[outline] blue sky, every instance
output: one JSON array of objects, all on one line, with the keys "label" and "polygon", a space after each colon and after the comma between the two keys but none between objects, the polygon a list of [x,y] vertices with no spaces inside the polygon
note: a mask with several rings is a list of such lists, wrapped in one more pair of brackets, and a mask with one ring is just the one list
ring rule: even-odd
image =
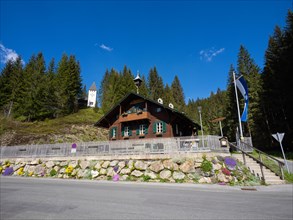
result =
[{"label": "blue sky", "polygon": [[226,89],[228,73],[231,64],[237,66],[237,55],[241,44],[246,47],[258,66],[263,67],[265,49],[266,51],[269,36],[273,34],[276,24],[284,28],[287,11],[292,8],[292,0],[273,0],[213,1],[209,0],[169,1],[103,1],[93,0],[33,1],[1,0],[0,35],[1,69],[6,61],[18,55],[22,56],[24,62],[27,62],[32,55],[42,51],[48,64],[52,57],[59,61],[63,53],[74,54],[80,62],[83,82],[89,88],[93,81],[99,84],[106,69],[114,68],[120,71],[126,64],[135,75],[138,69],[141,74],[147,75],[151,67],[156,66],[165,83],[171,84],[175,75],[178,75],[184,90],[186,100],[208,97],[212,91],[216,92],[218,88],[222,90]]}]

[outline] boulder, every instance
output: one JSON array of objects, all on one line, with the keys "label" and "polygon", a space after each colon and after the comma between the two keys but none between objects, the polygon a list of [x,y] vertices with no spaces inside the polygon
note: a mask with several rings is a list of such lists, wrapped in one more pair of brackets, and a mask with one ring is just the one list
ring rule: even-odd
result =
[{"label": "boulder", "polygon": [[118,164],[119,168],[122,169],[124,168],[126,164],[125,165],[125,161],[120,161]]},{"label": "boulder", "polygon": [[177,171],[178,169],[178,164],[173,162],[172,160],[164,160],[163,162],[163,166],[167,169],[174,171]]},{"label": "boulder", "polygon": [[53,161],[49,161],[45,164],[47,168],[51,168],[55,165]]},{"label": "boulder", "polygon": [[68,161],[62,161],[60,164],[61,167],[63,167],[68,165]]},{"label": "boulder", "polygon": [[170,170],[164,170],[160,172],[160,178],[163,179],[167,179],[171,177],[171,175],[172,175]]},{"label": "boulder", "polygon": [[194,164],[193,161],[188,160],[186,161],[182,164],[179,166],[179,168],[182,172],[186,173],[190,173],[195,172]]},{"label": "boulder", "polygon": [[136,177],[140,177],[144,174],[142,172],[138,170],[134,170],[131,174],[131,175]]},{"label": "boulder", "polygon": [[146,171],[148,172],[144,172],[146,173],[143,175],[148,176],[152,179],[156,179],[157,177],[157,176],[154,172],[150,171]]},{"label": "boulder", "polygon": [[97,162],[97,164],[93,167],[97,170],[100,170],[101,168],[101,162]]},{"label": "boulder", "polygon": [[134,165],[134,167],[138,170],[146,170],[148,165],[142,161],[136,161]]},{"label": "boulder", "polygon": [[221,164],[217,163],[215,164],[213,164],[213,170],[221,170],[222,166]]},{"label": "boulder", "polygon": [[45,175],[45,167],[41,164],[40,164],[36,166],[34,171],[35,175]]},{"label": "boulder", "polygon": [[70,161],[69,163],[69,167],[70,165],[73,169],[77,167],[78,163],[78,161]]},{"label": "boulder", "polygon": [[104,161],[102,165],[102,168],[108,168],[110,164],[110,161]]},{"label": "boulder", "polygon": [[79,165],[80,165],[81,169],[83,169],[83,170],[89,167],[90,166],[90,162],[85,160],[83,161],[81,161]]},{"label": "boulder", "polygon": [[39,163],[39,159],[36,159],[32,161],[28,164],[33,165],[38,165]]},{"label": "boulder", "polygon": [[126,174],[130,174],[131,172],[132,171],[128,168],[125,168],[121,170],[120,173],[121,175]]},{"label": "boulder", "polygon": [[173,179],[178,180],[183,180],[185,178],[185,174],[181,172],[176,172],[176,170],[173,174]]},{"label": "boulder", "polygon": [[103,168],[101,168],[99,172],[100,172],[101,175],[103,175],[107,174],[107,170]]},{"label": "boulder", "polygon": [[110,177],[113,177],[115,173],[114,172],[113,167],[109,167],[107,170],[107,174],[106,175]]},{"label": "boulder", "polygon": [[92,170],[91,172],[92,178],[94,178],[98,177],[99,173],[98,171]]},{"label": "boulder", "polygon": [[161,161],[156,161],[152,163],[151,164],[149,168],[151,170],[157,173],[164,169],[164,166]]},{"label": "boulder", "polygon": [[111,161],[109,165],[112,167],[116,166],[118,163],[118,161],[116,160],[112,161]]},{"label": "boulder", "polygon": [[211,183],[211,181],[212,183],[211,178],[207,177],[203,177],[199,179],[198,183]]},{"label": "boulder", "polygon": [[59,166],[54,166],[53,170],[54,169],[57,173],[60,169],[60,167]]},{"label": "boulder", "polygon": [[132,170],[134,169],[134,161],[133,160],[129,160],[128,163],[128,168]]},{"label": "boulder", "polygon": [[126,175],[122,175],[124,176],[120,176],[120,180],[124,181],[128,179],[127,178],[130,176]]},{"label": "boulder", "polygon": [[229,182],[229,181],[223,173],[219,173],[218,175],[217,173],[217,178],[219,182],[225,182],[225,183]]}]

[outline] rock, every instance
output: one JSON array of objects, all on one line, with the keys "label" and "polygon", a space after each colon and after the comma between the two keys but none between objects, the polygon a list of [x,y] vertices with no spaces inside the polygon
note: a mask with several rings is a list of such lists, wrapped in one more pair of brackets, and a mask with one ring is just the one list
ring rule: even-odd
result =
[{"label": "rock", "polygon": [[54,166],[53,170],[54,169],[57,173],[60,169],[60,167],[59,166]]},{"label": "rock", "polygon": [[122,174],[130,174],[131,172],[132,171],[128,168],[125,168],[121,170],[120,173],[120,174],[124,175]]},{"label": "rock", "polygon": [[107,170],[103,168],[100,169],[100,174],[103,175],[107,174]]},{"label": "rock", "polygon": [[91,172],[92,178],[94,178],[98,177],[99,173],[98,171],[92,170]]},{"label": "rock", "polygon": [[110,163],[110,161],[104,161],[102,165],[102,168],[108,168]]},{"label": "rock", "polygon": [[211,183],[211,179],[208,177],[203,177],[199,179],[198,183]]},{"label": "rock", "polygon": [[182,172],[186,173],[190,173],[195,172],[195,170],[194,166],[193,161],[187,160],[189,161],[186,161],[182,164],[179,166],[179,168]]},{"label": "rock", "polygon": [[100,170],[101,168],[101,162],[97,162],[97,164],[93,167],[97,170]]},{"label": "rock", "polygon": [[96,178],[98,180],[107,180],[107,176],[103,175]]},{"label": "rock", "polygon": [[83,169],[84,170],[90,166],[90,162],[85,160],[86,161],[81,161],[79,165],[80,165],[81,169]]},{"label": "rock", "polygon": [[34,173],[35,171],[36,166],[29,166],[27,171],[29,172],[27,173]]},{"label": "rock", "polygon": [[134,161],[133,160],[129,160],[128,163],[128,168],[132,170],[134,169]]},{"label": "rock", "polygon": [[126,164],[125,165],[125,161],[120,161],[118,164],[119,168],[122,169],[124,168]]},{"label": "rock", "polygon": [[38,165],[39,163],[39,159],[36,159],[32,161],[28,164],[33,165]]},{"label": "rock", "polygon": [[164,169],[164,166],[161,161],[156,161],[152,163],[151,164],[149,168],[151,170],[157,173]]},{"label": "rock", "polygon": [[71,176],[75,177],[79,171],[81,169],[74,169],[71,174]]},{"label": "rock", "polygon": [[163,162],[163,166],[167,169],[174,171],[177,171],[178,169],[178,164],[173,162],[172,160],[164,160]]},{"label": "rock", "polygon": [[83,177],[85,173],[85,171],[81,169],[79,169],[77,173],[77,178],[83,178]]},{"label": "rock", "polygon": [[18,164],[13,166],[13,170],[16,171],[22,167],[26,166],[25,165],[24,163],[20,163]]},{"label": "rock", "polygon": [[59,172],[61,174],[65,173],[66,168],[65,170],[65,168],[61,168]]},{"label": "rock", "polygon": [[160,178],[163,179],[167,179],[171,177],[171,171],[169,170],[164,170],[160,172]]},{"label": "rock", "polygon": [[134,170],[131,174],[131,175],[136,177],[140,177],[144,174],[142,172],[138,170]]},{"label": "rock", "polygon": [[125,181],[126,181],[129,176],[127,175],[122,175],[124,176],[120,176],[120,180]]},{"label": "rock", "polygon": [[107,176],[112,177],[113,177],[115,173],[114,172],[113,167],[109,167],[107,170]]},{"label": "rock", "polygon": [[199,162],[195,162],[194,167],[196,168],[200,168],[201,167],[201,163]]},{"label": "rock", "polygon": [[45,164],[47,168],[51,168],[55,165],[53,161],[49,161]]},{"label": "rock", "polygon": [[64,161],[60,163],[60,166],[63,167],[68,165],[68,161]]},{"label": "rock", "polygon": [[116,166],[118,163],[118,161],[116,160],[112,161],[111,161],[109,165],[112,167]]},{"label": "rock", "polygon": [[45,167],[41,164],[40,164],[36,166],[35,169],[34,173],[37,175],[45,175]]},{"label": "rock", "polygon": [[74,170],[77,166],[78,164],[78,161],[70,161],[69,166],[71,166]]},{"label": "rock", "polygon": [[222,167],[221,164],[217,163],[218,164],[213,164],[213,170],[221,170]]},{"label": "rock", "polygon": [[176,180],[183,180],[185,178],[185,174],[181,172],[174,172],[173,174],[173,178]]},{"label": "rock", "polygon": [[195,160],[196,163],[202,163],[203,162],[203,158],[201,157],[197,157]]},{"label": "rock", "polygon": [[69,178],[68,174],[64,174],[63,177],[63,179],[69,179]]},{"label": "rock", "polygon": [[59,175],[56,177],[61,178],[63,177],[63,174],[57,174]]},{"label": "rock", "polygon": [[145,175],[146,176],[148,176],[152,179],[156,179],[157,177],[157,176],[154,172],[149,171],[145,172],[144,176]]},{"label": "rock", "polygon": [[223,173],[219,173],[218,175],[217,173],[217,178],[219,182],[225,182],[225,183],[229,182],[229,181]]},{"label": "rock", "polygon": [[147,164],[142,161],[136,161],[134,165],[134,167],[138,170],[146,170],[147,168]]}]

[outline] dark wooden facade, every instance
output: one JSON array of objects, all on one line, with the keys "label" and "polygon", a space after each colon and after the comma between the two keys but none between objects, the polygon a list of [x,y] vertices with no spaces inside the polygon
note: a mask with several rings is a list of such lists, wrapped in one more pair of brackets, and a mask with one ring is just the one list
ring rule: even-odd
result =
[{"label": "dark wooden facade", "polygon": [[184,114],[174,109],[134,93],[129,93],[114,107],[99,120],[95,125],[96,126],[109,129],[109,140],[119,140],[130,139],[149,138],[166,137],[189,136],[195,135],[200,128],[200,126],[195,123]]}]

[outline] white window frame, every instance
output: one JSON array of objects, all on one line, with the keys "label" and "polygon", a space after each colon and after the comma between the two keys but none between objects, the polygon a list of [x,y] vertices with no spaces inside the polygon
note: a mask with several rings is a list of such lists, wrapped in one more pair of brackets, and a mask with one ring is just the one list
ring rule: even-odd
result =
[{"label": "white window frame", "polygon": [[163,123],[161,122],[157,122],[156,125],[156,133],[163,133]]},{"label": "white window frame", "polygon": [[143,124],[139,125],[139,135],[145,135],[145,126],[146,125]]},{"label": "white window frame", "polygon": [[112,131],[112,138],[116,138],[116,128],[113,128]]},{"label": "white window frame", "polygon": [[124,127],[124,137],[129,137],[129,127],[127,126],[128,127]]}]

